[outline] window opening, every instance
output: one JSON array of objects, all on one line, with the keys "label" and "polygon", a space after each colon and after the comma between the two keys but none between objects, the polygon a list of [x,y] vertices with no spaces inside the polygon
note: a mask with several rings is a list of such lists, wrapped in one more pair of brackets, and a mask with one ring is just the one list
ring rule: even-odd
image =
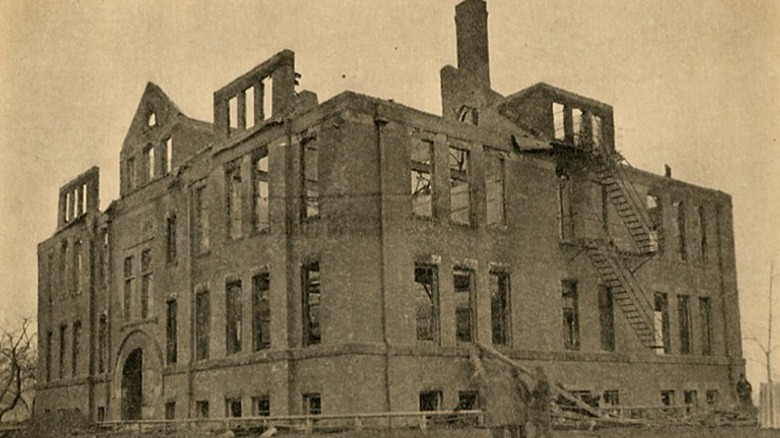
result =
[{"label": "window opening", "polygon": [[682,201],[674,201],[673,205],[676,215],[676,222],[677,240],[678,250],[681,260],[687,260],[686,237],[686,229],[685,206]]},{"label": "window opening", "polygon": [[437,270],[435,266],[423,265],[415,265],[414,276],[415,298],[417,303],[416,316],[416,324],[417,340],[438,342],[439,328],[439,302],[438,279]]},{"label": "window opening", "polygon": [[263,273],[253,276],[253,286],[252,302],[253,308],[253,350],[257,351],[269,348],[271,343],[270,330],[271,315],[269,294],[270,286],[269,273]]},{"label": "window opening", "polygon": [[227,398],[225,402],[226,408],[226,417],[239,418],[242,416],[242,406],[240,398]]},{"label": "window opening", "polygon": [[201,418],[208,418],[209,416],[209,402],[207,401],[201,400],[195,402],[196,412],[196,417]]},{"label": "window opening", "polygon": [[441,409],[442,395],[442,391],[426,391],[420,393],[419,398],[419,411],[424,412],[437,411]]},{"label": "window opening", "polygon": [[304,218],[309,218],[318,217],[320,213],[320,190],[318,164],[318,148],[315,141],[310,139],[303,142],[302,147],[303,155],[302,159],[303,169],[303,191],[304,205],[303,212]]},{"label": "window opening", "polygon": [[206,186],[200,186],[195,189],[195,223],[195,229],[197,245],[200,252],[204,252],[208,250],[210,245],[209,238],[209,213],[206,204],[205,194],[206,190]]},{"label": "window opening", "polygon": [[245,102],[245,109],[246,129],[252,128],[255,124],[255,88],[256,87],[252,86],[244,90]]},{"label": "window opening", "polygon": [[614,389],[612,390],[604,390],[603,397],[604,405],[609,406],[619,406],[620,404],[619,390]]},{"label": "window opening", "polygon": [[655,339],[655,346],[654,348],[657,354],[670,354],[670,330],[668,306],[668,298],[666,293],[655,293],[654,300],[654,317]]},{"label": "window opening", "polygon": [[51,381],[52,379],[51,369],[52,353],[52,349],[53,333],[50,330],[46,332],[45,363],[45,371],[46,381]]},{"label": "window opening", "polygon": [[471,213],[470,203],[469,162],[469,151],[450,147],[449,152],[450,192],[451,222],[461,224],[469,224]]},{"label": "window opening", "polygon": [[662,390],[661,393],[661,402],[663,406],[674,406],[675,404],[675,391],[673,390]]},{"label": "window opening", "polygon": [[700,231],[700,251],[701,259],[703,263],[708,263],[708,236],[707,227],[708,227],[706,214],[703,206],[699,206],[698,211]]},{"label": "window opening", "polygon": [[153,145],[149,144],[144,151],[145,163],[145,176],[146,181],[152,181],[155,176],[155,151]]},{"label": "window opening", "polygon": [[495,345],[509,345],[510,300],[509,287],[509,275],[504,272],[490,272],[489,284],[491,301],[491,320],[492,342]]},{"label": "window opening", "polygon": [[708,297],[699,297],[700,310],[701,330],[702,330],[701,337],[701,349],[702,355],[708,356],[712,354],[712,312],[711,299]]},{"label": "window opening", "polygon": [[132,300],[134,276],[133,262],[133,256],[127,256],[124,260],[123,272],[124,276],[123,306],[123,315],[125,320],[129,320],[131,317],[131,304]]},{"label": "window opening", "polygon": [[554,128],[554,138],[557,140],[564,140],[566,136],[565,129],[564,119],[565,115],[565,108],[562,104],[553,102],[552,105],[553,118]]},{"label": "window opening", "polygon": [[58,375],[59,379],[63,379],[65,374],[65,364],[66,332],[67,326],[63,324],[59,329],[59,352]]},{"label": "window opening", "polygon": [[127,167],[127,172],[128,190],[134,190],[136,186],[136,173],[135,158],[131,157],[127,159],[126,165]]},{"label": "window opening", "polygon": [[166,362],[168,365],[177,363],[177,302],[175,299],[167,301],[166,306]]},{"label": "window opening", "polygon": [[271,414],[270,397],[266,395],[262,395],[260,396],[252,397],[253,416],[270,416]]},{"label": "window opening", "polygon": [[80,239],[74,241],[73,248],[73,256],[74,258],[72,272],[73,276],[72,281],[72,285],[73,291],[75,295],[80,295],[82,291],[83,256],[82,253],[82,243]]},{"label": "window opening", "polygon": [[612,289],[603,285],[599,287],[599,311],[601,331],[601,349],[607,351],[615,351],[614,309]]},{"label": "window opening", "polygon": [[166,261],[169,263],[175,263],[177,259],[177,216],[175,212],[170,212],[166,218]]},{"label": "window opening", "polygon": [[433,162],[433,142],[413,139],[410,152],[411,158],[411,199],[413,215],[421,217],[433,217],[433,186],[432,182]]},{"label": "window opening", "polygon": [[579,333],[578,303],[577,282],[572,280],[564,280],[562,284],[563,319],[564,337],[564,348],[571,350],[578,350],[580,346]]},{"label": "window opening", "polygon": [[167,401],[165,404],[165,419],[167,420],[171,420],[175,418],[175,412],[176,402],[174,401]]},{"label": "window opening", "polygon": [[603,125],[601,117],[595,115],[591,115],[592,144],[594,152],[598,154],[603,153]]},{"label": "window opening", "polygon": [[153,287],[152,258],[151,249],[144,249],[141,254],[141,318],[144,319],[149,318],[150,297],[153,293],[152,289]]},{"label": "window opening", "polygon": [[303,394],[304,410],[305,415],[321,415],[322,411],[321,397],[319,393]]},{"label": "window opening", "polygon": [[242,337],[241,324],[242,326],[242,310],[241,301],[242,289],[241,280],[228,282],[226,285],[226,317],[227,321],[226,330],[226,351],[228,355],[234,354],[241,351]]},{"label": "window opening", "polygon": [[714,406],[718,404],[718,390],[714,389],[716,390],[707,390],[705,396],[706,394],[706,403],[711,406]]},{"label": "window opening", "polygon": [[259,232],[268,230],[270,225],[269,216],[269,181],[268,158],[267,151],[265,155],[256,157],[253,164],[253,176],[254,182],[253,187],[254,191],[253,196],[254,201],[253,205],[254,217],[254,229]]},{"label": "window opening", "polygon": [[304,324],[304,345],[313,345],[321,343],[321,291],[319,263],[315,262],[303,267],[304,299],[303,307],[304,311],[303,326]]},{"label": "window opening", "polygon": [[680,295],[678,298],[678,313],[679,319],[680,341],[680,354],[692,354],[691,344],[690,321],[690,297],[685,295]]},{"label": "window opening", "polygon": [[228,102],[229,110],[229,127],[232,129],[238,129],[238,120],[239,116],[238,111],[238,98],[239,97],[235,96],[230,98]]},{"label": "window opening", "polygon": [[208,291],[202,291],[196,294],[196,360],[201,360],[208,359],[209,355],[209,342],[210,320],[210,299]]},{"label": "window opening", "polygon": [[270,76],[263,79],[263,114],[265,120],[270,119],[273,115],[273,80]]},{"label": "window opening", "polygon": [[486,180],[487,225],[503,225],[505,222],[505,180],[506,176],[505,169],[505,161],[504,157],[498,154],[487,154],[486,172],[485,176]]},{"label": "window opening", "polygon": [[72,362],[71,366],[72,376],[75,377],[78,373],[78,367],[80,352],[81,325],[82,323],[78,320],[73,323],[72,340]]},{"label": "window opening", "polygon": [[156,115],[154,112],[150,112],[147,121],[147,125],[150,127],[157,126],[157,120]]},{"label": "window opening", "polygon": [[456,410],[474,410],[479,409],[479,395],[477,391],[458,391],[458,406]]},{"label": "window opening", "polygon": [[453,276],[455,307],[456,339],[462,342],[470,342],[474,340],[475,305],[474,282],[474,277],[473,272],[469,270],[457,268],[453,270]]},{"label": "window opening", "polygon": [[582,110],[576,108],[572,110],[573,134],[573,144],[580,147],[584,138],[583,134],[583,114]]},{"label": "window opening", "polygon": [[227,202],[228,224],[228,234],[231,239],[236,239],[241,237],[242,233],[242,181],[240,169],[240,161],[235,161],[228,166],[226,170]]},{"label": "window opening", "polygon": [[101,315],[99,320],[98,337],[98,372],[103,374],[106,370],[108,330],[107,321],[107,315]]}]

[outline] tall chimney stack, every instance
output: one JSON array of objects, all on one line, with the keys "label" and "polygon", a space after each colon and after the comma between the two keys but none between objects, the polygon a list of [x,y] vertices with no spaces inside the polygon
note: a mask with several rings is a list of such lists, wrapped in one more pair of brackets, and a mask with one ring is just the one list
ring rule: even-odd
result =
[{"label": "tall chimney stack", "polygon": [[490,89],[489,55],[488,53],[487,8],[484,0],[465,0],[456,6],[456,14],[455,18],[456,26],[458,68],[470,72],[477,80],[480,85]]}]

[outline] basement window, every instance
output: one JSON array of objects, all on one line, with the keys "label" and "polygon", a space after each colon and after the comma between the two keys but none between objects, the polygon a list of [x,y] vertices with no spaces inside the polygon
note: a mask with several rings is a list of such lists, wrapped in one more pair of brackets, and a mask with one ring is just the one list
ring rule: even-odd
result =
[{"label": "basement window", "polygon": [[469,174],[470,170],[469,155],[469,151],[452,147],[450,147],[448,155],[449,159],[450,185],[450,218],[453,223],[462,224],[469,224],[471,212],[470,203],[470,189]]},{"label": "basement window", "polygon": [[229,418],[240,418],[242,415],[242,406],[240,398],[227,398],[225,401],[225,405],[226,411],[225,416]]},{"label": "basement window", "polygon": [[271,316],[269,292],[270,288],[269,273],[263,273],[254,276],[252,279],[252,295],[253,317],[252,323],[253,327],[253,351],[257,351],[269,348],[271,343],[270,330]]},{"label": "basement window", "polygon": [[308,393],[303,395],[303,409],[305,415],[321,415],[322,409],[321,397],[319,393]]},{"label": "basement window", "polygon": [[675,391],[673,390],[662,390],[660,394],[661,396],[661,404],[664,406],[674,406],[675,404]]},{"label": "basement window", "polygon": [[439,326],[439,302],[438,279],[437,269],[435,266],[419,264],[415,265],[414,276],[414,291],[416,306],[416,326],[417,340],[438,342]]},{"label": "basement window", "polygon": [[691,342],[690,319],[691,321],[690,304],[690,297],[686,295],[679,295],[678,298],[679,333],[680,337],[680,354],[692,354]]},{"label": "basement window", "polygon": [[242,322],[242,308],[241,303],[242,287],[240,279],[226,283],[226,354],[231,355],[241,352],[242,342],[241,330]]},{"label": "basement window", "polygon": [[509,274],[504,272],[490,272],[489,285],[489,289],[491,301],[491,320],[492,342],[495,345],[509,345],[509,340],[510,328],[509,324],[510,320],[510,313]]},{"label": "basement window", "polygon": [[610,390],[605,390],[603,394],[603,404],[607,406],[619,406],[620,404],[619,390],[615,389]]},{"label": "basement window", "polygon": [[442,392],[437,390],[438,391],[427,391],[419,393],[419,410],[422,412],[426,412],[437,411],[441,409],[442,401]]},{"label": "basement window", "polygon": [[412,212],[414,216],[433,218],[433,187],[432,182],[433,160],[433,143],[428,141],[413,139],[410,148],[411,166],[411,196]]},{"label": "basement window", "polygon": [[705,397],[706,395],[706,401],[707,405],[712,406],[716,406],[719,402],[718,392],[717,388],[712,390],[706,390]]},{"label": "basement window", "polygon": [[670,330],[668,304],[668,299],[667,294],[658,292],[654,295],[654,314],[655,350],[657,354],[670,354]]},{"label": "basement window", "polygon": [[304,339],[304,346],[313,345],[321,343],[321,292],[319,262],[314,262],[303,267],[303,307],[304,313],[303,317]]},{"label": "basement window", "polygon": [[477,391],[458,391],[458,406],[456,410],[474,410],[479,409],[479,395]]},{"label": "basement window", "polygon": [[562,296],[564,348],[568,350],[577,350],[580,348],[579,329],[578,301],[577,282],[573,280],[564,280],[562,283]]},{"label": "basement window", "polygon": [[270,397],[267,395],[258,396],[252,397],[252,412],[253,416],[271,416],[271,408]]},{"label": "basement window", "polygon": [[457,268],[453,270],[453,277],[455,308],[456,340],[463,342],[470,342],[474,340],[475,316],[474,308],[475,310],[474,277],[473,272],[469,270]]},{"label": "basement window", "polygon": [[566,135],[565,130],[565,125],[564,121],[565,115],[565,108],[563,104],[553,102],[552,107],[553,118],[554,132],[554,138],[557,140],[565,140]]}]

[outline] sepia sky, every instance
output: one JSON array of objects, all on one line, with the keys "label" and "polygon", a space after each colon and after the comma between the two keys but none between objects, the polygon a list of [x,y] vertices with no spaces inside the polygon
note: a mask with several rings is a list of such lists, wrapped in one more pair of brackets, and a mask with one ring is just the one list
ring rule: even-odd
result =
[{"label": "sepia sky", "polygon": [[[36,245],[55,231],[58,187],[94,164],[101,168],[101,208],[118,196],[118,164],[120,147],[147,80],[155,82],[191,117],[212,121],[212,92],[285,47],[296,52],[296,70],[302,74],[301,87],[318,93],[321,102],[345,90],[370,94],[440,115],[439,68],[456,62],[453,0],[368,0],[152,1],[0,0],[0,218],[0,323],[12,321],[17,315],[35,314],[37,286]],[[737,2],[730,0],[582,0],[488,0],[492,88],[506,95],[541,81],[614,105],[617,147],[634,166],[660,174],[668,163],[677,179],[731,193],[733,200],[743,336],[766,339],[770,261],[774,260],[780,273],[780,65],[780,2],[769,0]],[[744,342],[750,378],[754,384],[765,379],[759,351],[751,341]],[[775,309],[780,320],[780,277],[777,273]],[[773,359],[780,379],[780,352]],[[780,328],[774,334],[780,346]]]}]

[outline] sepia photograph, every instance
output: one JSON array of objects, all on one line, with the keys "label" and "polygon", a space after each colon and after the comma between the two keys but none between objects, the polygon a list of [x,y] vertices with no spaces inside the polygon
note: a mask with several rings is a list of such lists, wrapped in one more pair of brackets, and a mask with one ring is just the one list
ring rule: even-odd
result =
[{"label": "sepia photograph", "polygon": [[773,0],[552,0],[263,0],[197,1],[0,0],[0,430],[0,438],[63,437],[579,438],[678,437],[780,437],[780,2]]}]

